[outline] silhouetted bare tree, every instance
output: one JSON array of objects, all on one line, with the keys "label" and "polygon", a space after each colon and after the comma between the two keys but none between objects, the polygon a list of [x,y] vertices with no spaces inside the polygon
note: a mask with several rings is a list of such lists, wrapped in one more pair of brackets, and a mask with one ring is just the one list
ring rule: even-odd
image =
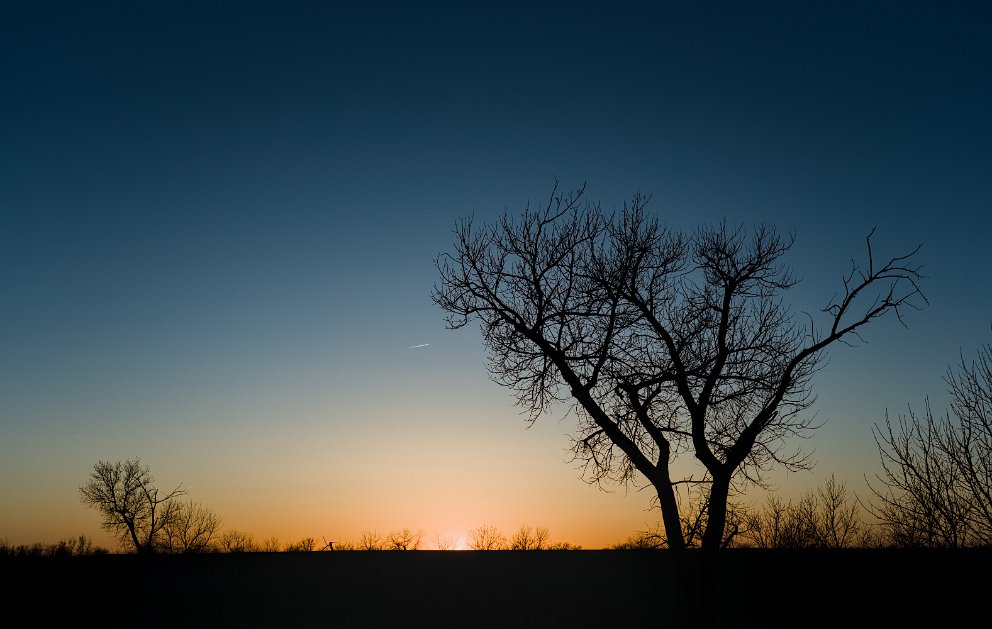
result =
[{"label": "silhouetted bare tree", "polygon": [[360,534],[356,547],[360,550],[372,551],[383,550],[385,546],[385,544],[378,532],[374,531],[364,530]]},{"label": "silhouetted bare tree", "polygon": [[616,550],[651,550],[662,549],[667,547],[665,536],[662,528],[652,529],[637,532],[622,541],[609,546],[609,549]]},{"label": "silhouetted bare tree", "polygon": [[164,526],[162,530],[162,550],[175,553],[184,553],[205,552],[211,550],[220,530],[222,522],[221,518],[208,508],[201,504],[190,501],[184,503],[180,503],[176,506],[174,515]]},{"label": "silhouetted bare tree", "polygon": [[539,527],[533,528],[528,525],[522,525],[512,537],[509,544],[510,550],[543,550],[548,549],[551,544],[550,533],[548,527]]},{"label": "silhouetted bare tree", "polygon": [[423,535],[421,531],[414,532],[407,528],[402,529],[390,532],[386,539],[385,549],[390,550],[397,550],[401,551],[414,550],[419,550],[422,540]]},{"label": "silhouetted bare tree", "polygon": [[233,529],[223,532],[219,537],[217,547],[223,552],[229,552],[233,553],[240,552],[257,552],[261,549],[254,538],[249,532],[238,529]]},{"label": "silhouetted bare tree", "polygon": [[50,554],[54,556],[75,556],[99,554],[108,554],[108,550],[94,545],[91,539],[84,535],[80,535],[75,538],[60,539],[51,549]]},{"label": "silhouetted bare tree", "polygon": [[307,536],[296,541],[287,543],[284,549],[287,552],[311,552],[319,550],[321,546],[319,542],[312,536]]},{"label": "silhouetted bare tree", "polygon": [[552,541],[547,545],[546,550],[559,551],[567,551],[582,550],[582,546],[565,541]]},{"label": "silhouetted bare tree", "polygon": [[453,538],[435,531],[432,538],[433,539],[436,550],[450,550],[454,549],[456,540]]},{"label": "silhouetted bare tree", "polygon": [[131,546],[137,553],[153,553],[158,551],[161,534],[179,514],[179,504],[176,499],[186,493],[179,487],[161,495],[156,487],[148,467],[141,464],[139,457],[113,463],[101,461],[94,465],[89,481],[79,488],[80,499],[85,506],[96,509],[103,517],[103,528],[118,538],[124,546]]},{"label": "silhouetted bare tree", "polygon": [[[638,196],[620,212],[608,214],[597,204],[583,204],[583,189],[560,195],[556,186],[545,206],[525,209],[517,219],[506,213],[497,224],[478,227],[468,218],[456,224],[454,250],[436,258],[440,279],[431,294],[452,330],[479,320],[494,380],[514,390],[531,421],[570,397],[579,420],[573,451],[591,482],[633,482],[638,473],[656,490],[669,548],[685,549],[677,485],[702,482],[707,490],[706,525],[701,541],[703,548],[718,548],[726,539],[727,501],[735,483],[763,483],[763,473],[778,464],[794,470],[808,467],[806,455],[783,450],[787,438],[808,433],[817,426],[804,412],[813,402],[811,380],[830,344],[855,340],[864,327],[890,311],[899,317],[923,297],[917,282],[921,275],[911,260],[916,251],[877,264],[869,233],[865,267],[853,264],[835,298],[823,309],[824,325],[798,324],[782,300],[783,293],[798,282],[782,261],[794,241],[763,225],[751,231],[724,223],[702,226],[693,234],[674,233],[646,213],[646,198]],[[690,452],[703,467],[700,474],[672,477],[672,462]]]},{"label": "silhouetted bare tree", "polygon": [[867,527],[861,517],[857,499],[848,494],[846,482],[838,482],[833,474],[817,492],[816,528],[819,533],[822,546],[832,548],[860,547],[865,546],[868,535]]},{"label": "silhouetted bare tree", "polygon": [[986,345],[979,350],[978,359],[969,363],[963,357],[955,369],[949,368],[945,378],[951,397],[950,413],[935,417],[927,399],[922,416],[909,409],[908,416],[900,416],[894,424],[886,415],[884,427],[874,426],[883,472],[875,477],[879,484],[871,487],[875,499],[867,506],[881,521],[891,544],[902,546],[951,547],[992,545],[992,346]]},{"label": "silhouetted bare tree", "polygon": [[846,483],[837,481],[832,474],[815,493],[811,491],[804,494],[797,503],[787,503],[775,495],[770,495],[764,509],[749,514],[743,534],[743,544],[763,548],[842,548],[874,546],[870,529],[861,517],[856,497],[848,493]]},{"label": "silhouetted bare tree", "polygon": [[483,525],[470,531],[468,541],[469,548],[473,550],[503,550],[506,546],[506,537],[496,527],[489,525]]}]

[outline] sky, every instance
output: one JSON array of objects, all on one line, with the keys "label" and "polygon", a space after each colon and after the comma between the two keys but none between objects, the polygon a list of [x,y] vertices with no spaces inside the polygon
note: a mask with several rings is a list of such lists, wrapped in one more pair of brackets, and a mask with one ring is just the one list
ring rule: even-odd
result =
[{"label": "sky", "polygon": [[926,308],[874,323],[856,347],[835,346],[814,381],[817,417],[827,423],[805,443],[817,464],[811,472],[777,475],[775,489],[789,499],[835,475],[861,496],[880,466],[871,426],[930,400],[937,411],[946,407],[945,370],[992,339],[988,248],[992,225],[992,8],[985,2],[259,2],[1,1],[0,25],[0,537],[18,545],[85,534],[111,548],[98,514],[79,503],[78,491],[96,462],[140,457],[164,488],[181,486],[233,527],[262,538],[352,540],[364,530],[420,529],[429,548],[435,535],[464,542],[469,530],[487,523],[510,533],[522,524],[549,527],[552,537],[590,548],[604,547],[658,522],[648,491],[588,486],[568,459],[570,418],[552,413],[529,428],[511,393],[489,380],[478,326],[450,332],[431,296],[438,254],[452,249],[455,222],[466,215],[485,223],[545,200],[556,182],[612,209],[640,193],[652,196],[649,207],[674,229],[692,230],[704,222],[769,223],[797,238],[787,261],[804,281],[786,297],[796,312],[818,312],[838,289],[852,259],[862,260],[869,230],[877,257],[902,254],[921,244]]}]

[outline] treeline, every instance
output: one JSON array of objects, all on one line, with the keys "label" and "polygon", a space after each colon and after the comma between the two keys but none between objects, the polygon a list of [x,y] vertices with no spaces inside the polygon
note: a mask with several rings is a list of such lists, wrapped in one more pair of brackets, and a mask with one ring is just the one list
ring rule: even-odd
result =
[{"label": "treeline", "polygon": [[110,554],[108,549],[94,545],[93,541],[83,534],[75,538],[65,538],[53,543],[35,543],[27,545],[13,545],[6,539],[0,538],[0,557],[30,556],[35,557],[64,557],[86,555]]},{"label": "treeline", "polygon": [[[355,540],[331,540],[306,537],[283,544],[275,537],[258,540],[249,532],[238,529],[222,530],[222,519],[206,506],[188,499],[186,491],[180,486],[166,492],[158,488],[148,466],[137,457],[123,461],[96,463],[87,482],[79,488],[80,502],[99,512],[103,518],[102,527],[118,539],[122,550],[142,554],[164,553],[172,554],[216,552],[304,552],[325,550],[408,551],[428,548],[423,531],[404,528],[381,534],[374,530],[364,530]],[[573,550],[581,548],[568,542],[552,540],[547,527],[532,527],[525,524],[508,537],[495,527],[483,525],[471,531],[465,544],[471,550]],[[435,533],[430,547],[439,550],[456,549],[456,540]]]},{"label": "treeline", "polygon": [[[363,530],[356,539],[336,542],[325,542],[324,548],[331,550],[360,551],[403,551],[429,549],[438,550],[454,550],[458,548],[458,539],[436,533],[427,541],[423,531],[404,528],[382,534],[374,530]],[[470,531],[465,542],[465,549],[472,550],[578,550],[582,547],[563,541],[552,540],[548,527],[534,527],[525,524],[508,537],[497,528],[489,525],[482,525]]]},{"label": "treeline", "polygon": [[[924,526],[917,511],[910,508],[912,494],[904,495],[901,509],[912,518],[895,518],[890,503],[882,503],[887,518],[878,518],[880,506],[864,502],[832,475],[817,490],[804,493],[797,501],[786,501],[772,493],[759,508],[737,503],[729,504],[725,548],[807,549],[876,548],[920,548],[988,547],[989,530],[981,528],[954,536],[923,536],[924,531],[942,530],[940,521],[957,512],[937,509],[927,511],[932,521]],[[454,550],[459,546],[456,539],[436,533],[428,539],[423,531],[403,528],[384,533],[364,529],[356,538],[337,541],[309,536],[285,542],[273,537],[259,539],[242,529],[221,530],[221,519],[204,506],[186,501],[164,511],[171,514],[155,536],[148,537],[141,527],[148,527],[149,518],[136,518],[137,538],[151,539],[152,549],[134,546],[129,530],[120,538],[122,552],[187,553],[228,553],[273,552]],[[471,530],[463,543],[467,550],[500,551],[582,550],[581,546],[553,539],[547,527],[524,525],[508,536],[498,528],[487,524]],[[0,556],[46,556],[61,557],[110,553],[108,549],[94,545],[85,535],[48,544],[13,545],[0,538]],[[648,550],[668,548],[660,522],[655,528],[635,533],[626,539],[605,547],[609,550]],[[690,547],[699,547],[707,517],[704,502],[683,519],[683,535]],[[971,518],[971,526],[980,527],[982,520]],[[952,494],[930,500],[953,500]]]},{"label": "treeline", "polygon": [[[923,414],[913,412],[873,427],[882,470],[868,481],[870,498],[863,501],[832,476],[823,485],[792,503],[771,494],[764,505],[753,507],[728,499],[720,546],[763,548],[939,548],[992,547],[992,346],[986,345],[979,350],[977,359],[969,362],[962,358],[945,376],[951,403],[944,415],[934,414],[927,400]],[[282,544],[277,538],[258,540],[244,530],[222,530],[222,520],[212,510],[187,498],[181,486],[167,492],[160,491],[145,464],[135,458],[112,463],[101,461],[95,464],[88,481],[79,488],[80,502],[102,514],[102,526],[118,540],[123,551],[139,553],[257,552],[337,550],[418,550],[427,548],[423,532],[404,528],[383,534],[368,529],[353,540],[331,540],[308,537]],[[483,525],[470,531],[464,545],[471,550],[573,550],[581,547],[552,539],[547,528],[524,525],[508,536],[493,526]],[[694,485],[699,493],[679,499],[680,547],[701,547],[710,507],[705,482]],[[13,546],[0,538],[0,555],[73,555],[106,552],[83,536],[49,545]],[[649,549],[669,547],[661,523],[655,529],[639,532],[609,549]],[[454,550],[457,541],[435,534],[430,547],[439,550]]]},{"label": "treeline", "polygon": [[[175,545],[173,536],[163,535],[161,540],[156,541],[152,551],[139,550],[122,542],[120,549],[125,552],[153,552],[159,554],[279,552],[350,551],[383,551],[456,550],[456,539],[436,534],[427,542],[423,531],[404,528],[381,534],[373,530],[363,530],[355,540],[335,541],[309,536],[284,543],[274,536],[259,540],[249,532],[239,529],[220,531],[218,518],[218,529],[206,531],[195,545]],[[551,539],[548,528],[523,525],[508,538],[496,527],[484,525],[470,531],[466,546],[470,550],[581,550],[582,546]],[[0,537],[0,556],[73,556],[111,553],[108,549],[94,545],[84,534],[74,538],[64,539],[52,544],[36,543],[28,545],[13,545]]]}]

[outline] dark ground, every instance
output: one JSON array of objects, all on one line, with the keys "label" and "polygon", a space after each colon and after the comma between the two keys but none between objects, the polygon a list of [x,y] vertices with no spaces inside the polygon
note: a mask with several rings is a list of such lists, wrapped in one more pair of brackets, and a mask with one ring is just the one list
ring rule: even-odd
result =
[{"label": "dark ground", "polygon": [[665,551],[417,552],[342,552],[222,554],[145,557],[118,555],[54,558],[19,557],[0,559],[5,616],[16,619],[15,610],[27,610],[28,626],[78,627],[333,628],[461,628],[790,627],[945,627],[987,617],[992,551],[920,551],[892,550],[798,551],[731,550],[722,552],[712,574],[714,602],[699,604],[693,600],[692,575],[703,569],[703,556],[695,551],[681,563]]}]

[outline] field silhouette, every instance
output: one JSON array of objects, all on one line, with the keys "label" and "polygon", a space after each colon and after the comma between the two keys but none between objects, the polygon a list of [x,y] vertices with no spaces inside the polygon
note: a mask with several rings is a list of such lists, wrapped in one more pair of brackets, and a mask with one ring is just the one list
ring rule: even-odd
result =
[{"label": "field silhouette", "polygon": [[[895,626],[950,625],[983,610],[984,581],[977,577],[992,557],[988,549],[924,550],[897,549],[787,550],[729,549],[715,556],[693,551],[681,558],[667,551],[476,551],[241,553],[142,556],[114,554],[72,557],[10,557],[0,560],[9,615],[15,608],[29,611],[28,618],[54,626],[300,628],[318,627],[369,628],[718,627]],[[703,586],[715,588],[717,604],[701,610],[694,602],[696,581],[707,555],[719,561]]]}]

